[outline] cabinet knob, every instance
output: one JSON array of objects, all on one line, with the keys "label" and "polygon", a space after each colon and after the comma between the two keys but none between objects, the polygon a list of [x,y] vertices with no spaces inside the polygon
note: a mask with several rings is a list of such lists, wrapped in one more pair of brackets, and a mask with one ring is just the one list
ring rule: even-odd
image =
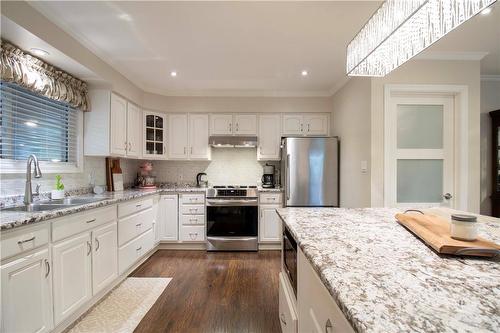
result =
[{"label": "cabinet knob", "polygon": [[46,271],[45,278],[47,278],[49,276],[51,268],[50,265],[49,261],[46,259],[45,258]]},{"label": "cabinet knob", "polygon": [[332,323],[329,318],[325,324],[325,333],[329,333],[333,332],[333,327]]},{"label": "cabinet knob", "polygon": [[286,326],[287,324],[286,322],[284,313],[281,313],[280,315],[280,319],[282,323]]}]

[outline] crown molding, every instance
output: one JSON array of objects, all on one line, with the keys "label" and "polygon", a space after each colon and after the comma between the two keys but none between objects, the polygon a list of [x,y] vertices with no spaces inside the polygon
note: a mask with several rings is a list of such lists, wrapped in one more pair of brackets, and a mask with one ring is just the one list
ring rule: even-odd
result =
[{"label": "crown molding", "polygon": [[143,92],[154,94],[171,97],[294,97],[298,98],[317,97],[330,97],[332,94],[328,91],[283,91],[261,90],[249,90],[239,89],[231,90],[223,89],[201,90],[165,90],[142,86]]},{"label": "crown molding", "polygon": [[481,81],[493,81],[500,82],[500,75],[481,75]]}]

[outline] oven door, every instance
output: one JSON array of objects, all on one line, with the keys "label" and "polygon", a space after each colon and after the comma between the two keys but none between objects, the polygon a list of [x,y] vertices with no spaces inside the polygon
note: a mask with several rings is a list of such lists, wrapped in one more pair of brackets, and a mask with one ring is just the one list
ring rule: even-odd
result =
[{"label": "oven door", "polygon": [[257,237],[258,233],[258,210],[257,199],[207,199],[207,237]]}]

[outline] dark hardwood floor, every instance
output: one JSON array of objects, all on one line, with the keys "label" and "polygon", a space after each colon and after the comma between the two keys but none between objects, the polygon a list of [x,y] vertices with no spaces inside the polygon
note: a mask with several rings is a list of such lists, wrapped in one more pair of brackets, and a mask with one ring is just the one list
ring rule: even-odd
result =
[{"label": "dark hardwood floor", "polygon": [[280,251],[261,251],[256,253],[242,252],[216,252],[159,250],[155,254],[130,275],[136,277],[172,277],[173,279],[154,305],[136,328],[135,333],[165,332],[244,333],[244,332],[267,333],[280,332],[278,313],[278,275],[280,267]]}]

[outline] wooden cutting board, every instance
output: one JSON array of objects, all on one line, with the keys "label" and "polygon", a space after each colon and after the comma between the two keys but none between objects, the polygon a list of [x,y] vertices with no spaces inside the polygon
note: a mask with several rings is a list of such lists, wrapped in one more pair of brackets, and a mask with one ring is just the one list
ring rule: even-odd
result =
[{"label": "wooden cutting board", "polygon": [[492,257],[500,253],[500,245],[494,243],[479,237],[474,241],[462,241],[451,238],[450,233],[450,222],[443,218],[438,216],[427,214],[408,213],[404,214],[396,214],[397,221],[408,229],[436,251],[442,254],[463,255]]}]

